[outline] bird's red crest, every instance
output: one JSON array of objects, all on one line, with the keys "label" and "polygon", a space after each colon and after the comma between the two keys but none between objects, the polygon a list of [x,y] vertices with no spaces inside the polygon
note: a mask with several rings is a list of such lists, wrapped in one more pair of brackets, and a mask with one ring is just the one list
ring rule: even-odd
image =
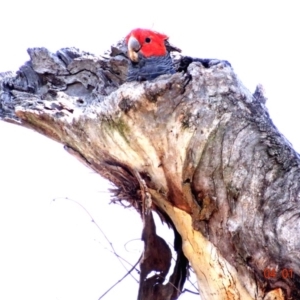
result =
[{"label": "bird's red crest", "polygon": [[129,42],[128,41],[131,36],[135,37],[140,44],[141,48],[140,47],[140,51],[145,57],[156,56],[162,56],[166,55],[167,51],[166,49],[165,42],[168,38],[169,37],[165,35],[151,30],[145,29],[137,28],[133,30],[126,36],[125,40],[127,44]]}]

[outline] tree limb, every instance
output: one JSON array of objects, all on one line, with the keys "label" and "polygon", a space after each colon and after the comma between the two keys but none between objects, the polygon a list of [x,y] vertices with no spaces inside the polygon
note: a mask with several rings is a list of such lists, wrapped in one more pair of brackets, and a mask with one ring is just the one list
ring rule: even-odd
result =
[{"label": "tree limb", "polygon": [[[112,47],[111,56],[99,57],[74,49],[62,49],[54,54],[43,48],[29,49],[30,60],[15,74],[7,73],[0,75],[0,119],[31,128],[65,145],[66,149],[95,171],[115,184],[114,197],[119,200],[126,200],[142,214],[142,209],[140,184],[135,172],[143,179],[152,197],[152,208],[167,222],[174,226],[182,238],[184,255],[188,258],[197,275],[202,299],[276,299],[300,299],[300,245],[298,234],[300,229],[299,214],[300,157],[272,123],[260,92],[253,96],[239,81],[230,66],[221,63],[208,67],[198,62],[190,63],[187,72],[161,76],[150,82],[125,83],[128,61],[124,55]],[[283,276],[283,270],[292,270],[293,276]],[[266,269],[274,270],[273,276],[266,276]]]}]

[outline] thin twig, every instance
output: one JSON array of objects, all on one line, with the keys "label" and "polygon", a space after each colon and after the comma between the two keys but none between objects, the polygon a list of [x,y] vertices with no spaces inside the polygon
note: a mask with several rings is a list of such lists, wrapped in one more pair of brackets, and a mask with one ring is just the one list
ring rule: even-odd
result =
[{"label": "thin twig", "polygon": [[[107,241],[110,246],[112,250],[112,252],[119,260],[121,264],[128,273],[128,270],[124,263],[122,262],[121,257],[122,256],[118,255],[113,245],[108,238],[97,222],[94,219],[90,212],[79,202],[73,199],[71,199],[67,197],[63,198],[63,199],[71,201],[80,206],[86,213],[91,219],[91,220],[102,234]],[[131,277],[137,282],[138,282],[130,272]],[[56,198],[52,200],[54,201],[59,198]]]},{"label": "thin twig", "polygon": [[104,296],[118,284],[122,281],[135,269],[137,265],[140,261],[142,257],[142,254],[134,266],[120,279],[113,285],[103,294],[98,298],[98,300],[102,299]]}]

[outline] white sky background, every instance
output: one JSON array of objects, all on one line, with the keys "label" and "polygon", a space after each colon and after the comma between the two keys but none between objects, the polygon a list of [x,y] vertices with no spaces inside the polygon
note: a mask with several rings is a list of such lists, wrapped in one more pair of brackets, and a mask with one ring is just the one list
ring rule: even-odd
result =
[{"label": "white sky background", "polygon": [[[299,127],[299,96],[300,43],[299,39],[300,23],[298,1],[177,1],[156,1],[146,2],[129,0],[125,1],[37,1],[9,0],[0,4],[1,43],[0,48],[0,71],[16,70],[29,58],[25,49],[32,47],[45,47],[52,51],[71,46],[97,54],[101,53],[136,27],[150,28],[168,34],[172,43],[182,49],[185,54],[197,57],[226,59],[230,61],[239,77],[247,88],[253,92],[257,83],[263,83],[268,98],[267,106],[274,123],[293,145],[296,150],[300,152]],[[126,273],[117,260],[107,249],[108,244],[83,210],[74,202],[62,199],[67,197],[81,203],[92,214],[118,251],[134,264],[139,255],[142,244],[137,241],[141,232],[140,218],[136,213],[116,205],[109,205],[108,183],[82,165],[64,151],[62,146],[40,135],[26,129],[0,122],[0,299],[61,300],[97,300],[102,293]],[[122,299],[135,299],[138,286],[131,278],[127,278],[103,299],[109,300]],[[185,295],[180,299],[199,299],[195,296]],[[124,245],[131,240],[125,251]]]}]

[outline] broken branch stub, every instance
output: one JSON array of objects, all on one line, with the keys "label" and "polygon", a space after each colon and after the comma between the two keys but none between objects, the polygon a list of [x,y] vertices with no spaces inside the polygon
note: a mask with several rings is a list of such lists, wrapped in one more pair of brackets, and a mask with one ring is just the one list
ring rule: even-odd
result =
[{"label": "broken branch stub", "polygon": [[[43,48],[29,49],[31,60],[21,67],[17,74],[7,73],[1,75],[0,114],[1,119],[31,128],[63,144],[68,151],[98,173],[115,184],[115,199],[128,201],[141,213],[143,209],[140,180],[135,175],[137,171],[152,197],[152,209],[158,212],[180,234],[184,253],[197,274],[202,299],[263,299],[269,292],[278,290],[285,297],[300,298],[300,245],[297,238],[300,227],[299,216],[299,156],[274,126],[264,104],[265,98],[253,96],[239,81],[230,66],[220,63],[206,68],[199,62],[191,63],[186,72],[162,76],[150,82],[125,82],[128,59],[117,51],[110,57],[99,57],[74,49],[62,49],[54,54]],[[265,276],[264,272],[268,267],[277,271],[275,276]],[[283,269],[293,270],[293,277],[280,275]]]}]

